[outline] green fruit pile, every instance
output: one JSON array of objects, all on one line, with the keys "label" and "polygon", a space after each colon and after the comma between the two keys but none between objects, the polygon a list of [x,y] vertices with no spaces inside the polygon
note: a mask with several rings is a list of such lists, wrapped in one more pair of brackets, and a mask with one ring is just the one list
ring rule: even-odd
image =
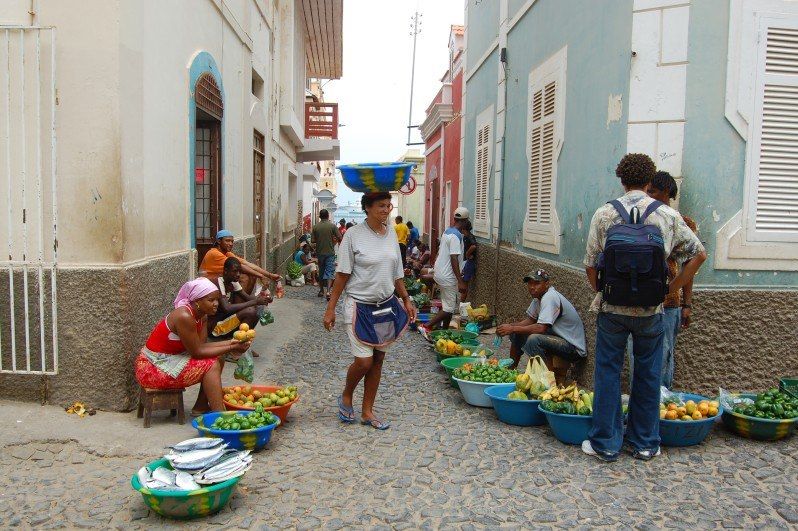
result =
[{"label": "green fruit pile", "polygon": [[240,413],[232,414],[224,414],[218,417],[210,427],[216,430],[235,431],[255,429],[275,424],[278,420],[276,416],[272,413],[264,410],[262,404],[256,404],[254,413],[244,414]]},{"label": "green fruit pile", "polygon": [[448,341],[452,341],[457,344],[459,344],[465,340],[459,331],[449,330],[436,331],[434,335],[435,342],[441,339]]},{"label": "green fruit pile", "polygon": [[751,417],[774,420],[791,419],[798,417],[798,399],[776,388],[773,388],[765,392],[758,394],[755,399],[753,404],[739,404],[734,407],[734,412]]},{"label": "green fruit pile", "polygon": [[497,363],[474,364],[466,363],[461,367],[454,370],[453,374],[454,378],[469,381],[485,383],[510,383],[514,382],[519,372],[499,366],[497,360],[490,360]]}]

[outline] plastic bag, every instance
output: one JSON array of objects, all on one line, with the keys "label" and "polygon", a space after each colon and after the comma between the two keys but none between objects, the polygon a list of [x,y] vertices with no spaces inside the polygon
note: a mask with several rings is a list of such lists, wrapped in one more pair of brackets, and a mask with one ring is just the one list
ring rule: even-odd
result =
[{"label": "plastic bag", "polygon": [[528,361],[525,373],[530,376],[532,389],[538,394],[556,386],[556,379],[554,373],[548,369],[543,360],[540,356],[534,356]]},{"label": "plastic bag", "polygon": [[250,350],[247,350],[243,355],[238,358],[234,372],[234,378],[237,379],[242,380],[248,383],[252,383],[254,376],[254,360]]},{"label": "plastic bag", "polygon": [[733,411],[736,405],[750,405],[754,404],[754,400],[737,395],[729,392],[723,388],[719,388],[719,402],[723,409],[729,411]]},{"label": "plastic bag", "polygon": [[660,391],[660,403],[667,405],[673,403],[677,406],[684,406],[685,404],[682,394],[673,392],[669,390],[664,386],[661,386]]}]

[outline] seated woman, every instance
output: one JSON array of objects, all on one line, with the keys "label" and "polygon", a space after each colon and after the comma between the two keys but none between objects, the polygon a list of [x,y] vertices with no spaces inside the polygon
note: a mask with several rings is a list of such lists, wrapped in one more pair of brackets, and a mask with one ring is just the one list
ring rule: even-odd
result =
[{"label": "seated woman", "polygon": [[310,245],[306,242],[301,244],[301,249],[297,250],[294,256],[294,261],[303,268],[300,270],[305,277],[306,282],[310,283],[314,286],[318,286],[318,266],[317,264],[318,260],[312,256]]},{"label": "seated woman", "polygon": [[169,389],[184,388],[201,382],[199,394],[192,410],[192,416],[209,411],[224,411],[221,381],[223,358],[226,354],[239,355],[249,348],[250,342],[227,341],[214,343],[207,343],[207,317],[215,314],[219,303],[219,289],[207,278],[198,278],[184,284],[180,289],[174,302],[174,309],[156,325],[135,361],[135,376],[142,387],[153,389]]},{"label": "seated woman", "polygon": [[417,247],[419,255],[418,258],[411,261],[411,266],[414,272],[417,276],[420,275],[422,269],[428,265],[430,260],[430,251],[429,246],[424,243],[419,243]]},{"label": "seated woman", "polygon": [[[246,323],[253,330],[258,323],[259,316],[258,307],[268,305],[272,300],[268,290],[261,291],[257,296],[248,295],[239,282],[242,265],[238,258],[231,257],[226,259],[223,268],[223,274],[217,280],[220,295],[217,313],[208,317],[208,332],[212,337],[214,341],[220,339],[229,339],[242,323]],[[252,355],[257,356],[254,350]]]}]

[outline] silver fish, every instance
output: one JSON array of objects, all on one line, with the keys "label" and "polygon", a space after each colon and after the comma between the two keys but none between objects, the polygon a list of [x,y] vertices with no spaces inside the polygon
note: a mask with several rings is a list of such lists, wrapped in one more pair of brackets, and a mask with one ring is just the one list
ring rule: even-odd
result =
[{"label": "silver fish", "polygon": [[152,473],[152,479],[154,479],[168,485],[176,485],[175,478],[175,472],[162,466],[155,469]]},{"label": "silver fish", "polygon": [[172,446],[168,447],[178,452],[186,452],[194,450],[207,449],[215,448],[223,444],[224,440],[216,438],[200,437],[186,440]]},{"label": "silver fish", "polygon": [[240,476],[251,468],[252,458],[249,451],[242,451],[226,456],[217,463],[193,475],[198,484],[207,484],[216,483]]},{"label": "silver fish", "polygon": [[194,480],[191,474],[181,471],[177,471],[175,475],[176,475],[176,485],[182,489],[182,490],[191,491],[201,488]]},{"label": "silver fish", "polygon": [[199,459],[188,461],[177,460],[172,462],[174,469],[195,472],[214,465],[214,464],[218,463],[221,457],[228,453],[235,452],[235,450],[222,450],[221,452],[203,459]]},{"label": "silver fish", "polygon": [[250,463],[245,464],[241,467],[228,472],[224,475],[195,478],[197,483],[201,485],[205,485],[219,483],[243,475],[251,468],[252,464]]},{"label": "silver fish", "polygon": [[151,473],[146,467],[142,467],[138,470],[137,475],[139,482],[143,486],[145,486],[147,482],[151,479]]},{"label": "silver fish", "polygon": [[176,485],[167,484],[155,479],[151,479],[146,482],[145,486],[150,489],[163,490],[171,491],[182,490]]}]

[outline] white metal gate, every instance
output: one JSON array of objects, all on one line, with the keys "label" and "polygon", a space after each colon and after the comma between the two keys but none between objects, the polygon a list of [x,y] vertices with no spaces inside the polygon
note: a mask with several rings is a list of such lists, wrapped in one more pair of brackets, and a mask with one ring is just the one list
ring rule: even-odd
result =
[{"label": "white metal gate", "polygon": [[5,249],[7,253],[0,262],[0,294],[8,294],[5,302],[0,296],[0,373],[29,374],[56,374],[58,370],[57,317],[56,290],[57,219],[56,200],[56,137],[55,130],[56,88],[55,59],[56,37],[54,28],[0,26],[0,139],[0,253]]}]

